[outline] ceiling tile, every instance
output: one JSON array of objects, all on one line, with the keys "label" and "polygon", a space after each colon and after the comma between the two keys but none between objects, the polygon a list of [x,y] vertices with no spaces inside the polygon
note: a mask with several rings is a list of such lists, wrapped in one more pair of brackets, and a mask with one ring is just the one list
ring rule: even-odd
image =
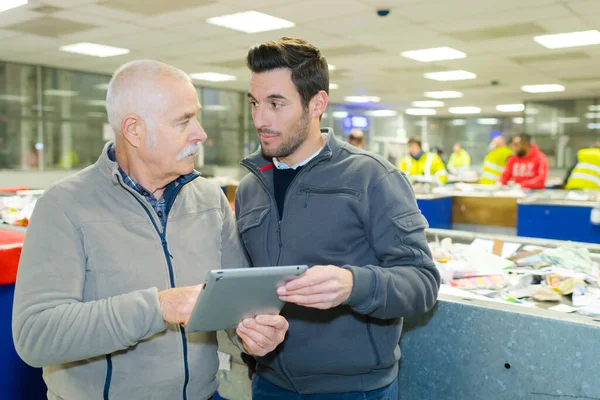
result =
[{"label": "ceiling tile", "polygon": [[304,22],[310,22],[327,19],[328,20],[336,19],[351,14],[360,14],[366,17],[372,12],[371,8],[356,0],[329,0],[325,1],[319,0],[306,0],[299,2],[289,3],[282,6],[271,6],[257,9],[259,11],[300,24]]},{"label": "ceiling tile", "polygon": [[2,12],[0,19],[0,27],[4,27],[17,24],[35,20],[36,19],[44,16],[44,14],[20,8],[17,8]]},{"label": "ceiling tile", "polygon": [[178,0],[174,1],[156,0],[143,0],[143,2],[138,3],[134,1],[112,0],[104,0],[98,3],[105,7],[127,12],[142,14],[146,16],[155,16],[155,15],[197,7],[198,5],[216,3],[216,0]]},{"label": "ceiling tile", "polygon": [[114,24],[120,21],[107,18],[97,18],[99,17],[87,13],[79,12],[75,10],[63,10],[52,14],[52,18],[58,18],[78,23],[86,24],[95,26],[102,26]]},{"label": "ceiling tile", "polygon": [[126,48],[132,50],[148,49],[173,44],[189,43],[189,38],[180,34],[154,29],[134,32],[125,36],[119,36],[102,39],[102,44]]},{"label": "ceiling tile", "polygon": [[175,32],[202,39],[211,38],[222,38],[226,36],[232,36],[240,33],[233,30],[220,27],[203,22],[196,22],[192,23],[189,23],[162,28],[171,32]]},{"label": "ceiling tile", "polygon": [[154,27],[164,27],[166,28],[178,24],[205,22],[208,18],[218,16],[235,13],[236,12],[243,11],[233,6],[214,2],[207,2],[201,6],[202,2],[198,2],[195,7],[177,11],[161,13],[161,14],[140,19],[136,23],[143,26]]},{"label": "ceiling tile", "polygon": [[89,4],[72,9],[78,12],[90,14],[99,18],[107,18],[120,21],[137,21],[144,18],[144,14],[123,11],[111,8],[96,4]]},{"label": "ceiling tile", "polygon": [[81,32],[61,36],[61,39],[71,42],[91,42],[100,41],[105,38],[126,37],[144,30],[145,29],[131,24],[121,23],[116,23],[118,24],[109,25],[88,30]]},{"label": "ceiling tile", "polygon": [[64,8],[70,8],[72,7],[96,3],[100,0],[37,0],[42,3],[53,6]]},{"label": "ceiling tile", "polygon": [[24,33],[47,37],[57,37],[62,35],[75,33],[84,31],[95,27],[95,25],[86,24],[63,19],[45,16],[37,19],[8,26],[6,28]]}]

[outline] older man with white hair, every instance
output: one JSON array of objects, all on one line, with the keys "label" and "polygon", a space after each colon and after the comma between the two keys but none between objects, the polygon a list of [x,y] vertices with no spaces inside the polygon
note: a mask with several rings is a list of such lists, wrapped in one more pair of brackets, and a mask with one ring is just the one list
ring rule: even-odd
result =
[{"label": "older man with white hair", "polygon": [[[13,335],[18,354],[31,365],[43,368],[49,399],[211,399],[217,385],[215,375],[218,368],[216,333],[188,333],[184,328],[201,288],[206,272],[212,269],[245,266],[246,262],[229,204],[219,187],[200,177],[194,170],[193,156],[206,135],[196,118],[201,109],[195,89],[186,73],[157,61],[143,60],[125,64],[112,76],[107,95],[107,109],[110,123],[116,134],[115,142],[107,143],[96,163],[48,189],[38,201],[29,226],[20,262],[15,293]],[[251,355],[263,356],[275,349],[284,339],[288,324],[282,316],[259,316],[240,323],[235,341]]]}]

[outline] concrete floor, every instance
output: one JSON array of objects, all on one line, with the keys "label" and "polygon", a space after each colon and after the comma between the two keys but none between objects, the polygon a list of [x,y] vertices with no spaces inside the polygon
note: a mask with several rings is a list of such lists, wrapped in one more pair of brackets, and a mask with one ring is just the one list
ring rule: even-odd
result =
[{"label": "concrete floor", "polygon": [[226,332],[218,331],[219,351],[232,355],[231,371],[224,371],[220,370],[217,375],[220,382],[218,391],[219,395],[229,400],[251,400],[251,384],[247,374],[247,369],[240,357],[240,351],[231,342],[225,333]]}]

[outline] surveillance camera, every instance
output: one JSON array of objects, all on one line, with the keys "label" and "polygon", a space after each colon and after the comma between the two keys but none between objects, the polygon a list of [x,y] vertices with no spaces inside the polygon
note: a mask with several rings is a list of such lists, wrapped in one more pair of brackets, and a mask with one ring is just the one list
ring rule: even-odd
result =
[{"label": "surveillance camera", "polygon": [[385,17],[385,16],[389,15],[390,11],[389,9],[378,9],[377,11],[377,15],[381,17]]}]

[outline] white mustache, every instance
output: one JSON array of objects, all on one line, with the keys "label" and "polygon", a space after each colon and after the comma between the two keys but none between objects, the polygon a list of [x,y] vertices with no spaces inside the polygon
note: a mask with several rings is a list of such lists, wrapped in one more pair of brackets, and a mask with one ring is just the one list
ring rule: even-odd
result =
[{"label": "white mustache", "polygon": [[199,145],[196,143],[191,143],[187,145],[186,146],[176,157],[177,160],[180,161],[184,159],[189,156],[194,155],[199,151]]}]

